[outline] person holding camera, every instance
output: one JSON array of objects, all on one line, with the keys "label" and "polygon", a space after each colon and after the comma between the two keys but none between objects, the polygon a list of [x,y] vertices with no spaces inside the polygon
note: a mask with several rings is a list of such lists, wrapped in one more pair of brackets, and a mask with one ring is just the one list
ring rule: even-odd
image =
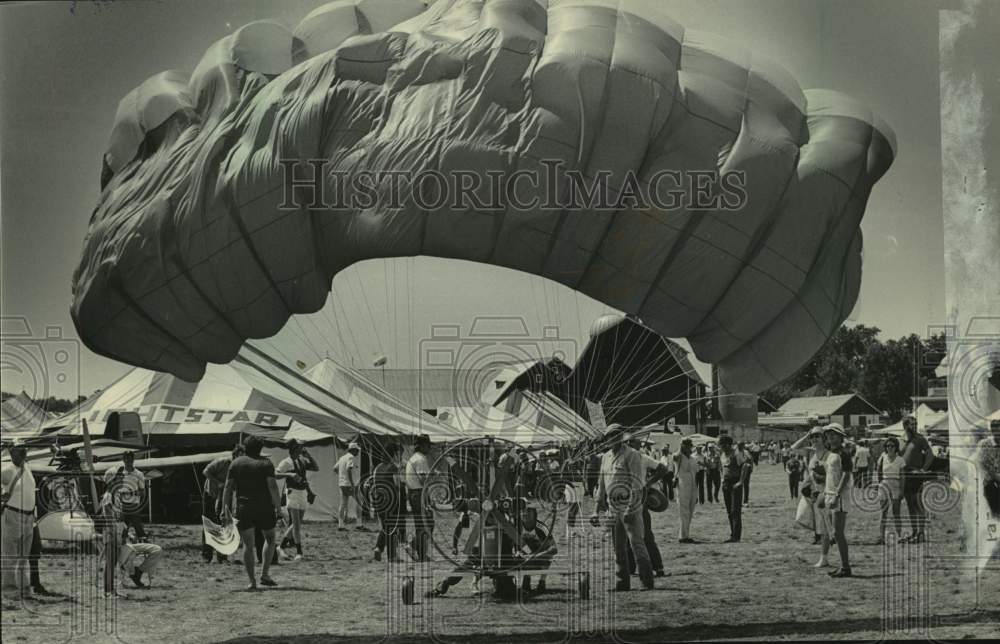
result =
[{"label": "person holding camera", "polygon": [[285,496],[290,524],[282,536],[279,554],[283,553],[283,549],[294,543],[296,550],[294,561],[301,561],[303,554],[302,545],[302,525],[306,511],[315,498],[308,481],[308,471],[319,471],[318,465],[313,457],[295,439],[291,439],[287,445],[289,456],[282,460],[276,469],[276,473],[285,475]]}]

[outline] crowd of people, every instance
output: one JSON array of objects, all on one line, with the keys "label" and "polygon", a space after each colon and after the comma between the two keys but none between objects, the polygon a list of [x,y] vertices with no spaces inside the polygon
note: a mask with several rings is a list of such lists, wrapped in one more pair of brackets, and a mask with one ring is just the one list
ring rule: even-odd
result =
[{"label": "crowd of people", "polygon": [[[723,502],[730,531],[724,543],[739,543],[743,537],[743,509],[750,501],[750,481],[760,464],[779,466],[787,473],[789,498],[798,505],[796,520],[814,529],[814,544],[820,546],[816,568],[832,567],[829,554],[835,545],[840,564],[829,574],[835,578],[853,576],[846,527],[851,506],[850,490],[877,483],[882,505],[878,543],[921,542],[927,539],[927,517],[920,498],[923,485],[931,479],[935,453],[911,416],[903,420],[905,439],[890,437],[876,443],[877,454],[863,441],[852,442],[839,423],[813,428],[797,441],[736,442],[729,435],[698,445],[684,437],[675,453],[668,446],[655,451],[642,435],[616,424],[574,451],[552,449],[537,454],[511,444],[471,458],[449,457],[432,466],[430,439],[418,436],[408,458],[399,443],[386,444],[366,483],[358,462],[359,444],[352,442],[335,466],[342,495],[337,529],[347,530],[347,506],[353,501],[369,509],[379,523],[370,560],[429,561],[435,513],[426,506],[425,488],[446,469],[456,521],[451,529],[451,555],[464,558],[460,570],[483,569],[484,556],[472,538],[487,515],[514,528],[520,538],[501,537],[500,556],[537,576],[534,588],[527,573],[521,592],[545,592],[545,571],[557,552],[555,537],[539,519],[534,503],[562,499],[569,508],[568,526],[576,525],[583,497],[592,496],[597,506],[589,522],[609,529],[615,554],[617,590],[628,590],[636,573],[643,589],[654,588],[655,578],[665,575],[663,559],[651,527],[650,498],[660,495],[663,508],[675,504],[679,520],[677,543],[696,544],[692,529],[697,507]],[[222,524],[232,523],[240,535],[241,549],[232,559],[246,570],[248,590],[277,585],[270,568],[281,560],[300,561],[304,556],[302,527],[307,509],[315,498],[308,476],[320,467],[305,447],[291,440],[286,446],[289,454],[276,465],[262,454],[263,443],[253,435],[204,468],[203,506],[206,517]],[[135,465],[134,454],[126,453],[121,463],[106,470],[95,518],[103,555],[103,587],[107,594],[119,593],[119,574],[141,587],[160,565],[164,551],[148,540],[138,508],[147,482]],[[25,448],[15,444],[3,472],[3,554],[6,562],[2,585],[45,594],[37,569],[40,540],[36,526],[35,480],[25,463]],[[497,515],[484,511],[482,502],[486,499],[512,499]],[[228,560],[203,540],[200,552],[205,562]],[[439,583],[431,594],[443,595],[462,578],[457,574]],[[485,464],[491,467],[490,489],[483,489]],[[904,536],[902,512],[905,503],[909,530]],[[983,490],[998,486],[995,477],[988,479]]]}]

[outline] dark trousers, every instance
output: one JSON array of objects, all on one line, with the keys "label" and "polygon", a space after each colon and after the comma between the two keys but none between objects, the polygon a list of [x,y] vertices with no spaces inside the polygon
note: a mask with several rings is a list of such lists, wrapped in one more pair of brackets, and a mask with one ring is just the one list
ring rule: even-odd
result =
[{"label": "dark trousers", "polygon": [[674,472],[668,472],[666,476],[661,481],[662,491],[668,498],[671,501],[675,500],[675,494],[673,485],[674,477]]},{"label": "dark trousers", "polygon": [[424,561],[427,559],[430,533],[433,528],[432,519],[427,514],[422,507],[422,499],[423,489],[408,490],[408,496],[410,511],[414,524],[414,537],[410,544],[420,561]]},{"label": "dark trousers", "polygon": [[790,497],[794,499],[798,497],[799,486],[800,480],[800,475],[797,473],[792,474],[790,473],[788,477]]},{"label": "dark trousers", "polygon": [[398,544],[405,543],[405,507],[401,507],[394,511],[378,512],[376,514],[379,520],[380,528],[375,547],[379,552],[387,550],[391,559],[396,557]]},{"label": "dark trousers", "polygon": [[743,489],[743,504],[749,503],[750,497],[750,475],[748,475],[744,484]]},{"label": "dark trousers", "polygon": [[[206,493],[203,496],[203,508],[204,516],[216,523],[220,520],[218,513],[218,499]],[[210,562],[214,555],[219,562],[225,561],[227,557],[216,552],[211,546],[207,545],[203,530],[202,532],[202,557],[204,561]]]},{"label": "dark trousers", "polygon": [[698,503],[703,504],[705,503],[705,470],[698,470],[696,474],[695,478],[698,489]]},{"label": "dark trousers", "polygon": [[731,532],[730,538],[736,541],[741,540],[742,530],[742,515],[743,493],[742,488],[736,488],[732,486],[735,482],[724,482],[722,489]]},{"label": "dark trousers", "polygon": [[30,585],[35,589],[41,588],[41,584],[39,570],[39,561],[42,549],[40,533],[37,523],[33,528],[32,540],[29,552]]},{"label": "dark trousers", "polygon": [[[663,566],[662,557],[655,540],[651,526],[651,515],[648,509],[644,508],[642,513],[644,524],[644,542],[650,558],[651,567],[654,572],[663,571]],[[628,548],[628,557],[630,574],[634,574],[636,570],[635,558],[632,549]]]},{"label": "dark trousers", "polygon": [[707,471],[707,494],[709,502],[718,502],[721,485],[721,472],[717,469]]}]

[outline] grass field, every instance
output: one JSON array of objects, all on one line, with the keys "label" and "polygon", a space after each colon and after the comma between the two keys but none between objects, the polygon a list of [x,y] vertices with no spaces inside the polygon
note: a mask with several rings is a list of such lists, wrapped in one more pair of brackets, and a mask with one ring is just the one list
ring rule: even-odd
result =
[{"label": "grass field", "polygon": [[[786,639],[975,638],[1000,637],[1000,573],[995,568],[976,579],[970,572],[976,563],[959,551],[957,499],[946,499],[932,523],[930,544],[887,548],[876,545],[878,515],[854,508],[847,527],[855,578],[836,580],[812,566],[819,553],[810,533],[792,523],[794,508],[781,467],[762,464],[753,473],[751,502],[744,512],[744,542],[722,544],[729,532],[723,507],[711,504],[697,507],[692,531],[699,544],[678,545],[676,507],[652,516],[668,574],[652,592],[607,593],[598,574],[589,601],[577,597],[574,578],[550,574],[547,594],[515,604],[470,596],[471,583],[465,580],[444,597],[403,606],[398,589],[403,574],[416,574],[419,594],[432,582],[411,564],[395,570],[368,561],[375,533],[341,532],[329,524],[309,524],[306,531],[306,560],[274,567],[272,575],[281,586],[254,593],[241,592],[246,582],[241,566],[201,563],[197,529],[193,526],[150,525],[151,539],[167,550],[166,562],[149,589],[134,589],[125,581],[126,597],[112,602],[99,596],[93,556],[76,561],[56,554],[43,559],[42,578],[49,589],[66,595],[3,605],[4,642],[108,641],[137,642],[251,642],[380,640],[388,633],[404,640],[433,637],[445,641],[561,641],[570,636],[637,641],[708,639]],[[559,522],[560,569],[583,565],[601,569],[602,550],[587,542],[601,534],[589,528],[574,541]],[[448,571],[447,561],[431,565],[435,580]],[[589,515],[593,502],[587,498],[582,514]]]}]

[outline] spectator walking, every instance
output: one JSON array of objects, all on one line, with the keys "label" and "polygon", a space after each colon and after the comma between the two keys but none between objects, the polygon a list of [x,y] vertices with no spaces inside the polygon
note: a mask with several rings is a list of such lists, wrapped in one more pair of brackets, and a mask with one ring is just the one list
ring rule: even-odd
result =
[{"label": "spectator walking", "polygon": [[802,465],[796,455],[792,454],[785,463],[784,468],[788,475],[789,490],[790,498],[794,499],[798,498],[799,492],[799,486],[802,475]]},{"label": "spectator walking", "polygon": [[[244,454],[242,444],[236,444],[229,456],[222,456],[211,461],[202,471],[205,478],[205,484],[203,489],[202,510],[205,516],[215,523],[219,523],[223,514],[223,493],[229,468],[234,459]],[[202,544],[202,558],[206,563],[210,563],[214,555],[219,563],[226,562],[227,556],[215,551],[206,541],[203,530],[201,536]]]},{"label": "spectator walking", "polygon": [[749,458],[734,449],[732,436],[722,436],[719,440],[719,445],[722,453],[720,457],[723,480],[722,489],[730,527],[730,536],[726,543],[740,542],[742,535],[742,518],[743,488],[749,475]]}]

